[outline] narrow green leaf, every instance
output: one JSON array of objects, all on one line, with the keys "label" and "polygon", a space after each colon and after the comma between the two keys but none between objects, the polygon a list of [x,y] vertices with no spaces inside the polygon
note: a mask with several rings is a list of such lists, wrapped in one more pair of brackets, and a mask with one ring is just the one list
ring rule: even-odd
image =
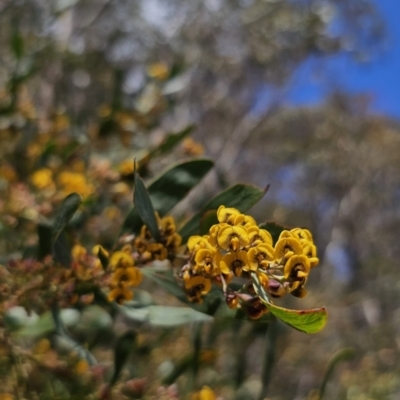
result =
[{"label": "narrow green leaf", "polygon": [[72,193],[65,198],[57,215],[53,225],[52,240],[53,246],[61,233],[65,228],[71,219],[82,203],[82,196],[77,193]]},{"label": "narrow green leaf", "polygon": [[271,235],[273,240],[273,245],[277,242],[282,231],[286,229],[290,229],[276,223],[272,221],[267,221],[267,222],[260,224],[259,227],[268,231]]},{"label": "narrow green leaf", "polygon": [[161,306],[153,305],[151,306],[145,307],[138,309],[131,309],[127,307],[123,307],[123,314],[130,319],[141,322],[146,322],[153,326],[166,327],[174,327],[195,322],[210,322],[213,318],[205,314],[188,307],[183,307]]},{"label": "narrow green leaf", "polygon": [[[178,164],[164,171],[150,183],[147,190],[155,211],[157,211],[161,217],[165,215],[188,194],[190,190],[198,184],[214,165],[212,161],[207,159],[198,159]],[[122,232],[138,232],[142,224],[138,211],[136,207],[131,210],[126,219],[122,228]]]},{"label": "narrow green leaf", "polygon": [[199,234],[201,221],[205,213],[210,210],[217,210],[219,206],[224,205],[227,207],[232,207],[236,208],[241,212],[245,212],[258,202],[265,194],[265,189],[263,189],[253,185],[243,184],[235,184],[219,194],[210,201],[200,212],[196,214],[180,229],[179,233],[182,237],[183,242],[186,242],[191,235]]},{"label": "narrow green leaf", "polygon": [[16,59],[21,59],[23,55],[24,51],[24,42],[23,38],[17,29],[15,29],[11,39],[11,44],[12,50]]},{"label": "narrow green leaf", "polygon": [[349,360],[349,359],[353,358],[355,354],[355,350],[352,348],[344,348],[339,350],[332,356],[327,365],[325,369],[323,380],[322,380],[318,395],[318,400],[322,400],[324,396],[325,392],[326,386],[334,371],[337,365],[343,361]]},{"label": "narrow green leaf", "polygon": [[139,174],[138,174],[136,170],[134,181],[134,205],[141,220],[147,227],[156,241],[160,242],[161,238],[159,229],[156,217],[154,211],[152,203],[143,181]]},{"label": "narrow green leaf", "polygon": [[37,255],[39,260],[41,260],[48,255],[52,254],[53,249],[52,242],[52,228],[51,224],[39,223],[37,226],[37,231],[39,240],[38,247],[38,253]]},{"label": "narrow green leaf", "polygon": [[215,210],[208,210],[203,216],[200,222],[200,235],[203,235],[208,234],[209,230],[214,224],[218,224],[217,211]]},{"label": "narrow green leaf", "polygon": [[324,307],[308,310],[292,310],[277,306],[270,302],[264,289],[257,278],[256,274],[252,274],[253,286],[256,292],[269,310],[274,315],[282,321],[292,327],[304,333],[316,333],[323,329],[326,324],[327,316],[326,308]]},{"label": "narrow green leaf", "polygon": [[170,151],[186,137],[192,132],[195,126],[193,125],[189,125],[181,131],[174,134],[168,134],[160,145],[156,148],[151,151],[150,151],[149,155],[150,157],[159,156],[163,154],[167,153]]},{"label": "narrow green leaf", "polygon": [[118,339],[115,347],[114,354],[114,372],[112,377],[110,381],[110,387],[114,385],[117,381],[124,366],[131,352],[135,345],[135,341],[137,334],[133,331],[128,331]]}]

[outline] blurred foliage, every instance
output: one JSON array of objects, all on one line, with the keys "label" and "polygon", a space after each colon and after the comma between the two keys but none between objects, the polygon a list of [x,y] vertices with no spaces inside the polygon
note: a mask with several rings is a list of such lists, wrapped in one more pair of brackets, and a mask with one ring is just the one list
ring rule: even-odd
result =
[{"label": "blurred foliage", "polygon": [[[132,214],[134,159],[156,210],[162,215],[171,211],[185,240],[199,228],[204,235],[216,220],[214,200],[236,187],[228,185],[237,179],[256,184],[253,213],[277,239],[283,226],[304,226],[313,231],[324,266],[309,279],[310,295],[301,302],[307,309],[326,302],[331,313],[327,327],[320,335],[309,337],[278,324],[273,354],[263,351],[266,324],[216,318],[232,310],[221,309],[218,295],[204,305],[217,314],[212,323],[206,314],[178,306],[175,296],[185,301],[185,291],[176,292],[175,278],[158,267],[149,268],[134,298],[123,306],[108,302],[106,296],[83,284],[76,304],[58,312],[49,302],[55,293],[67,302],[65,282],[56,289],[46,281],[41,282],[36,313],[30,300],[0,319],[14,330],[14,337],[0,336],[0,398],[24,398],[13,389],[16,381],[28,399],[35,393],[51,393],[50,398],[106,398],[113,395],[128,398],[179,399],[183,393],[193,393],[193,399],[243,399],[257,398],[261,390],[271,399],[316,398],[323,381],[324,399],[393,399],[400,393],[400,372],[396,362],[399,355],[398,256],[399,123],[368,113],[368,97],[336,93],[315,108],[286,108],[278,88],[285,87],[300,64],[312,57],[322,60],[336,54],[346,54],[362,62],[380,53],[385,28],[371,1],[247,0],[207,0],[203,2],[147,0],[138,1],[82,0],[7,0],[0,3],[0,261],[33,272],[39,265],[32,260],[39,255],[52,279],[63,279],[47,263],[46,255],[56,252],[63,261],[68,247],[81,265],[96,267],[90,278],[100,282],[107,256],[97,246],[95,254],[86,250],[97,244],[113,250],[123,245],[117,238],[130,239],[125,217]],[[171,188],[168,206],[159,200],[158,178],[203,153],[216,160],[214,171],[179,204]],[[78,191],[84,200],[57,240],[60,247],[50,247],[55,218],[65,196]],[[332,352],[352,346],[356,357],[342,362],[328,383],[322,374]],[[265,106],[256,107],[257,97],[263,89],[272,95]],[[240,208],[240,190],[235,198],[218,204]],[[276,364],[261,371],[266,356]],[[283,300],[283,307],[297,308],[292,299]],[[259,192],[270,183],[271,188],[264,200]],[[104,382],[114,382],[115,386],[96,391]],[[114,350],[121,362],[113,372]],[[126,339],[135,343],[134,348],[124,349]],[[85,269],[77,270],[76,275],[86,279]],[[166,318],[169,306],[176,310]],[[30,275],[18,277],[28,282]],[[174,294],[168,296],[159,286]],[[6,286],[0,296],[7,296]]]}]

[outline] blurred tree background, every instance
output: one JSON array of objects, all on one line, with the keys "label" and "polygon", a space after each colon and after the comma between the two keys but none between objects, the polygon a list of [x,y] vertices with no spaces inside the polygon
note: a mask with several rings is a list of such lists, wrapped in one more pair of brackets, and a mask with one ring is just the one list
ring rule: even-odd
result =
[{"label": "blurred tree background", "polygon": [[[397,233],[400,221],[399,200],[400,178],[400,126],[398,122],[369,112],[367,96],[356,96],[334,90],[324,102],[314,107],[287,107],[281,91],[302,63],[311,57],[323,60],[338,54],[345,54],[356,61],[380,55],[385,38],[384,22],[370,0],[205,0],[201,2],[186,0],[56,0],[2,0],[0,4],[0,155],[5,161],[10,153],[18,150],[19,159],[8,160],[21,175],[28,172],[27,145],[45,130],[48,117],[70,116],[66,132],[99,157],[115,157],[122,152],[127,156],[158,140],[162,132],[177,131],[192,123],[196,125],[194,137],[216,163],[216,169],[200,189],[193,192],[183,208],[174,211],[181,218],[191,206],[204,203],[209,196],[237,180],[270,187],[266,196],[252,211],[259,221],[273,219],[282,224],[303,226],[313,230],[322,265],[309,284],[310,294],[304,301],[310,307],[323,303],[328,307],[330,318],[324,332],[312,337],[280,327],[276,363],[270,383],[269,399],[306,399],[312,389],[318,387],[324,367],[334,351],[348,346],[355,349],[355,358],[342,364],[327,390],[326,399],[396,399],[400,394],[400,371],[397,361],[400,354],[400,298],[397,260],[400,256]],[[257,385],[261,367],[258,356],[263,338],[251,336],[251,345],[243,337],[229,338],[247,343],[247,351],[243,356],[248,368],[237,396],[248,396]],[[233,368],[228,353],[221,361],[220,369],[225,373]],[[149,80],[148,76],[167,81],[162,87]],[[2,254],[7,253],[8,243],[2,245]],[[148,120],[140,121],[138,116],[145,113]],[[296,308],[293,298],[286,305]]]}]

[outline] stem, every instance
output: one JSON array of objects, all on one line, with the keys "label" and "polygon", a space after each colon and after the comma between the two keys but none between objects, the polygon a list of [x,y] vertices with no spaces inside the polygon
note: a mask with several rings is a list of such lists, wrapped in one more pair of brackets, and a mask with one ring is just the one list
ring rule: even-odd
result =
[{"label": "stem", "polygon": [[264,359],[261,378],[262,384],[262,388],[258,398],[258,400],[262,400],[266,398],[269,384],[271,379],[273,368],[275,362],[276,346],[276,342],[278,330],[277,321],[274,317],[268,325],[265,338],[265,342]]}]

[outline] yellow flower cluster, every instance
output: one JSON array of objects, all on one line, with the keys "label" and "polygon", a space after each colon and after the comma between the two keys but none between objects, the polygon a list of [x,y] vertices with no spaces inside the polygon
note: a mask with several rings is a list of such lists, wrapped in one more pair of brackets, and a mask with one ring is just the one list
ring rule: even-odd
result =
[{"label": "yellow flower cluster", "polygon": [[[127,244],[120,250],[113,253],[108,261],[112,272],[112,278],[110,286],[110,291],[108,295],[108,301],[115,301],[120,304],[133,298],[133,293],[129,288],[137,286],[142,282],[142,274],[140,270],[135,267],[135,261],[132,255],[132,249],[131,245]],[[98,252],[102,251],[102,248],[99,248]]]},{"label": "yellow flower cluster", "polygon": [[[270,232],[257,226],[256,222],[251,216],[240,213],[237,209],[220,206],[217,212],[218,223],[211,227],[208,235],[191,237],[188,242],[188,249],[190,253],[189,261],[182,269],[182,276],[188,299],[194,302],[201,302],[203,296],[209,292],[213,282],[222,285],[228,305],[233,308],[243,305],[249,311],[249,315],[261,316],[259,312],[250,312],[256,310],[266,310],[258,300],[248,295],[255,294],[250,283],[243,285],[243,290],[235,293],[227,286],[234,276],[249,279],[252,273],[256,274],[266,291],[274,297],[280,297],[287,293],[303,298],[306,294],[304,286],[311,269],[318,264],[317,251],[310,230],[298,228],[282,231],[275,245]],[[248,294],[243,291],[247,290]]]},{"label": "yellow flower cluster", "polygon": [[139,255],[140,261],[145,262],[168,259],[172,260],[175,256],[182,240],[181,236],[176,231],[176,226],[173,217],[167,216],[161,219],[156,212],[156,217],[161,237],[161,243],[155,241],[146,225],[143,225],[139,236],[134,240],[134,245]]}]

